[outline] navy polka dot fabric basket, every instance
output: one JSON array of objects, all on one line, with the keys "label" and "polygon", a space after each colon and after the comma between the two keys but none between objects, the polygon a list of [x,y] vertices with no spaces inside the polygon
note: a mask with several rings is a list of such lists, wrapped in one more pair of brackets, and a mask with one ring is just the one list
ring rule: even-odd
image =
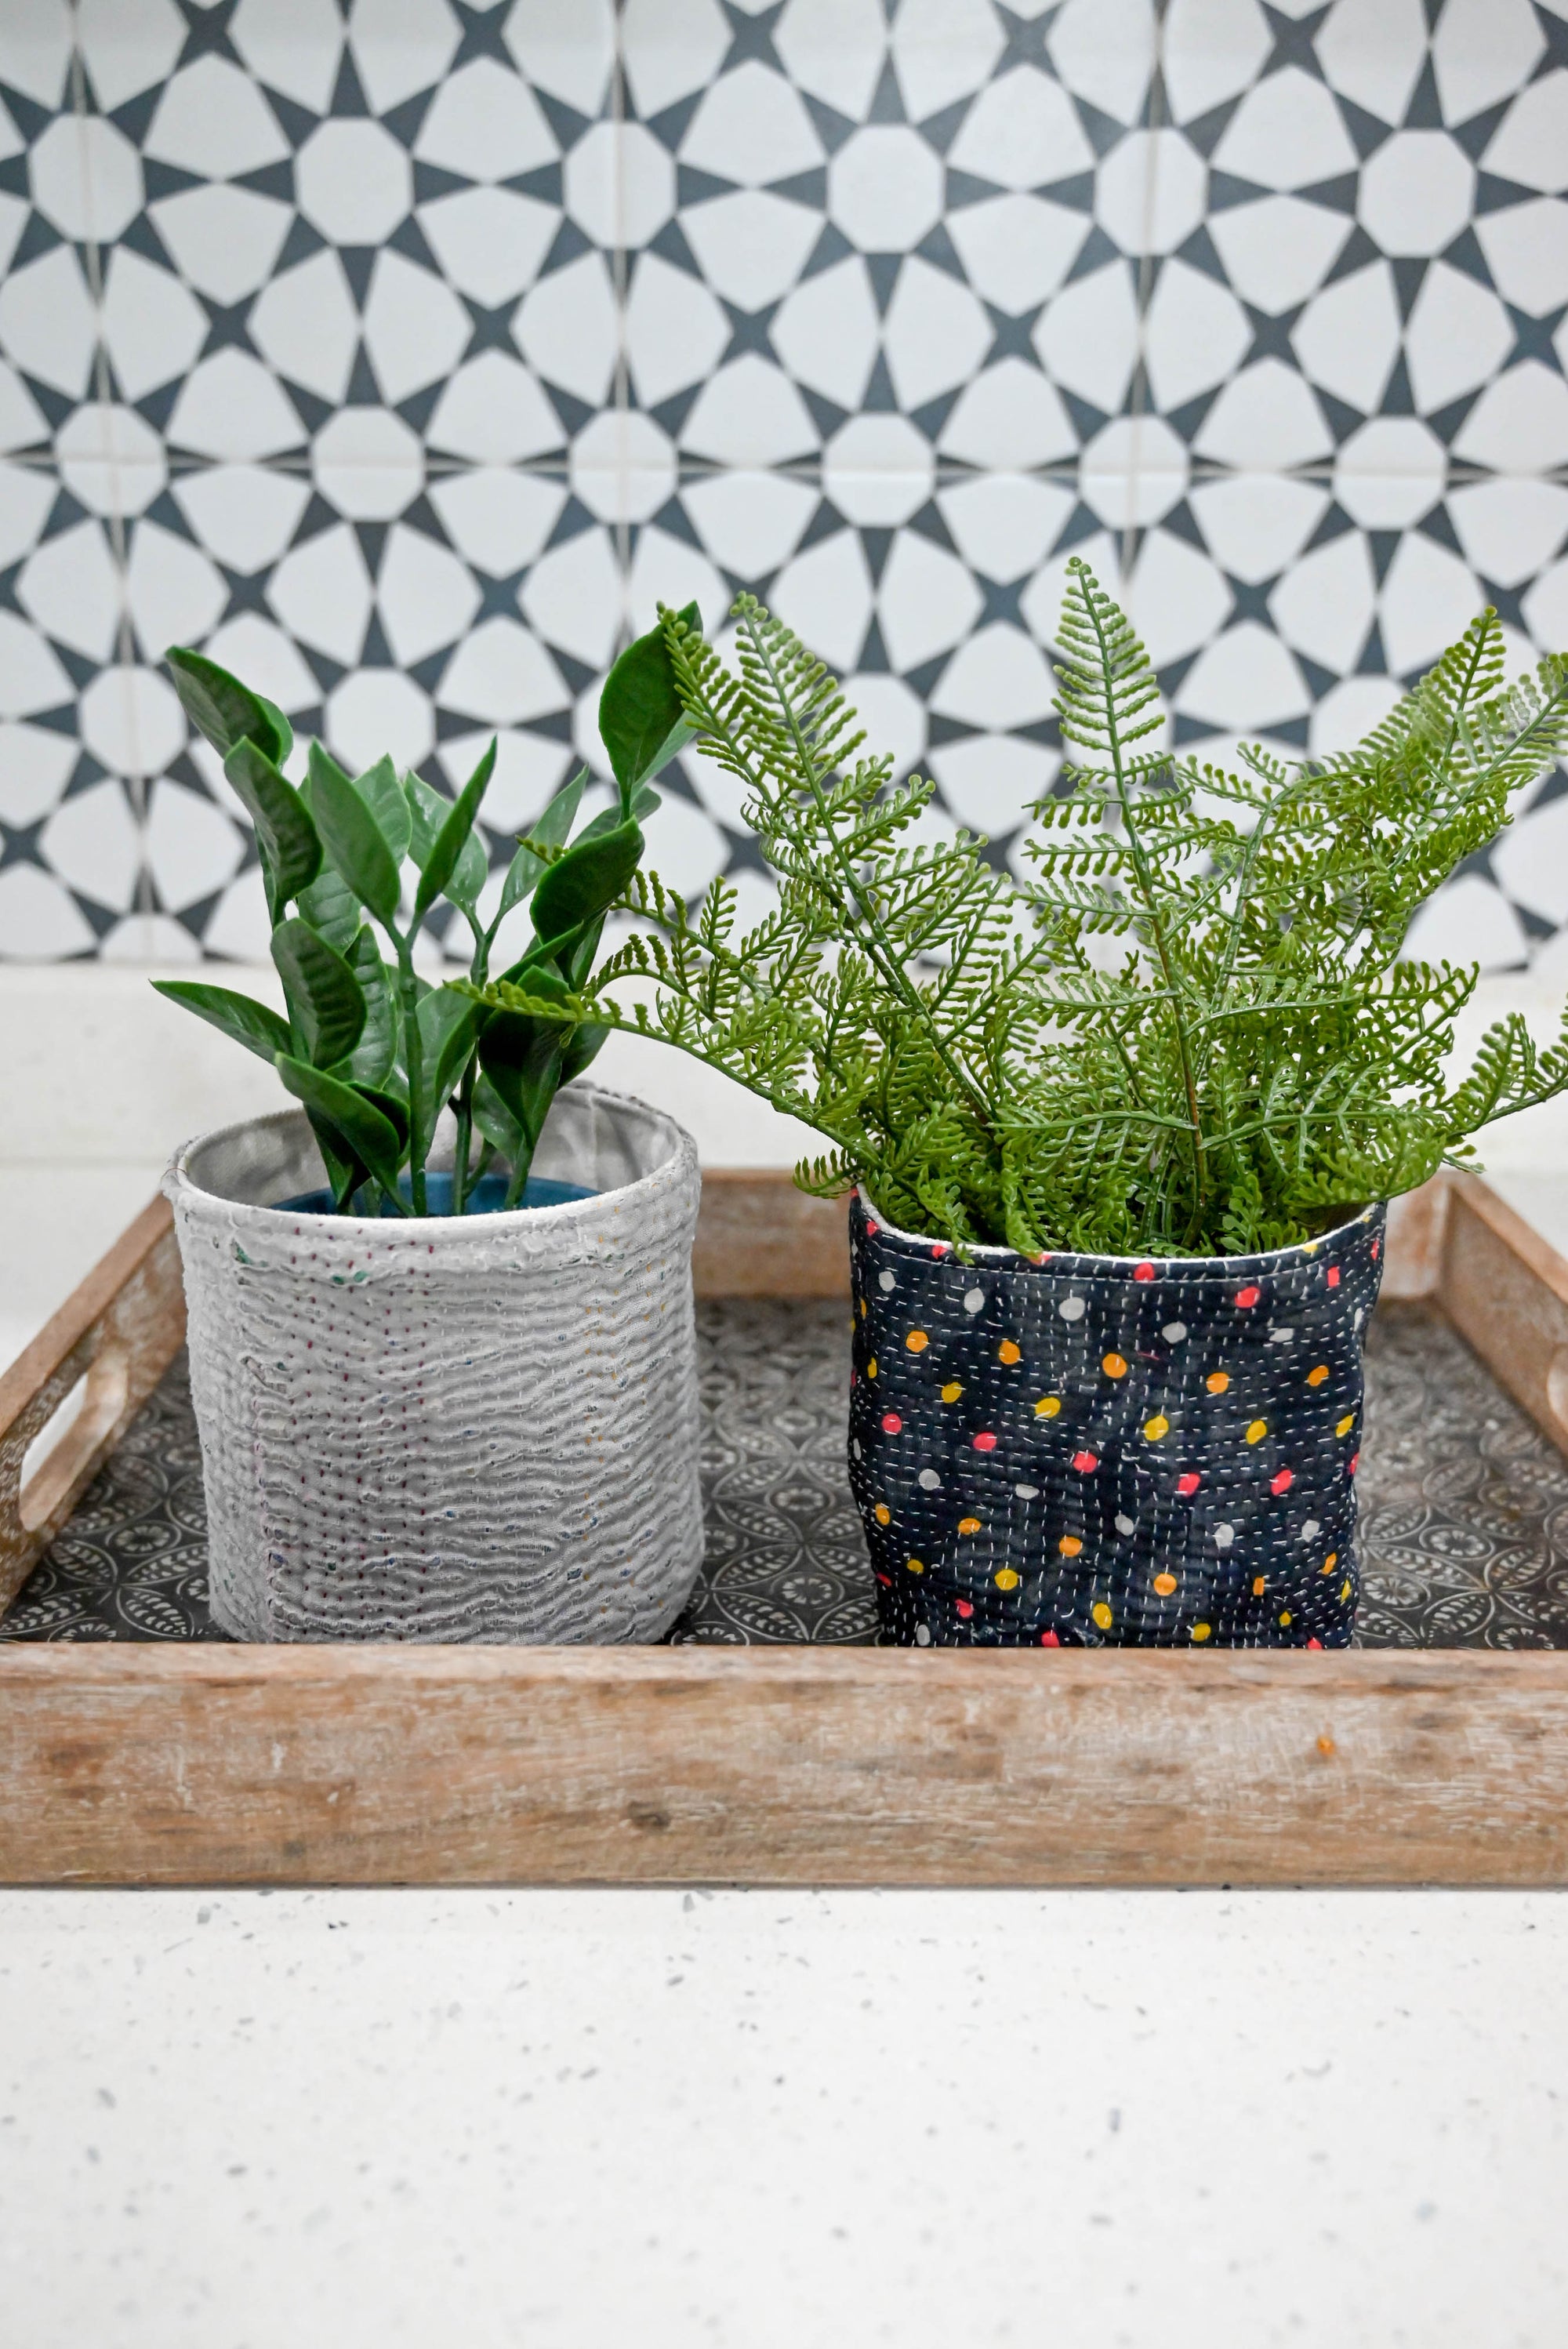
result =
[{"label": "navy polka dot fabric basket", "polygon": [[850,1216],[855,1329],[850,1418],[850,1475],[871,1546],[884,1640],[899,1644],[1345,1646],[1357,1599],[1355,1484],[1362,1401],[1362,1339],[1382,1276],[1382,1206],[1316,1241],[1260,1257],[1150,1261],[1061,1254],[1032,1262],[1005,1249],[975,1249],[965,1264],[946,1246],[892,1228],[856,1195]]}]

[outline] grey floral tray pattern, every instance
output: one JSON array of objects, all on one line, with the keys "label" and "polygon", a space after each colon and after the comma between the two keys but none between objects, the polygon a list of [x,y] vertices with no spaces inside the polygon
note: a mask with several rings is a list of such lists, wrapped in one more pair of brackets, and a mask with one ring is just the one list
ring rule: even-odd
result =
[{"label": "grey floral tray pattern", "polygon": [[[1368,1341],[1367,1431],[1361,1472],[1363,1599],[1357,1640],[1366,1646],[1568,1647],[1568,1464],[1499,1389],[1438,1314],[1404,1305],[1380,1310]],[[843,1459],[850,1331],[844,1305],[728,1301],[700,1306],[707,1557],[696,1591],[671,1637],[678,1643],[872,1643],[877,1625],[870,1568]],[[201,1459],[183,1356],[176,1362],[0,1628],[0,1640],[210,1640]]]}]

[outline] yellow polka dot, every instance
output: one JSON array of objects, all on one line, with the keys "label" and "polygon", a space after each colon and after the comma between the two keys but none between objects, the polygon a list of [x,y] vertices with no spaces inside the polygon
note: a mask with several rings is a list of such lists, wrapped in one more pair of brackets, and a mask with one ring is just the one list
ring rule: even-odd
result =
[{"label": "yellow polka dot", "polygon": [[1350,1432],[1354,1424],[1354,1413],[1344,1416],[1336,1424],[1336,1435],[1342,1437]]},{"label": "yellow polka dot", "polygon": [[1176,1578],[1169,1572],[1161,1572],[1153,1577],[1152,1587],[1156,1593],[1163,1597],[1171,1596],[1177,1588]]},{"label": "yellow polka dot", "polygon": [[1095,1602],[1091,1611],[1093,1619],[1100,1630],[1109,1630],[1111,1626],[1113,1619],[1111,1609],[1105,1601]]},{"label": "yellow polka dot", "polygon": [[1114,1379],[1119,1379],[1127,1374],[1129,1366],[1127,1361],[1119,1353],[1112,1351],[1103,1357],[1102,1367],[1106,1374]]},{"label": "yellow polka dot", "polygon": [[1059,1552],[1062,1556],[1071,1557],[1080,1554],[1083,1547],[1081,1539],[1069,1535],[1063,1535],[1058,1545]]},{"label": "yellow polka dot", "polygon": [[1146,1422],[1143,1430],[1146,1438],[1151,1441],[1159,1441],[1168,1433],[1170,1424],[1168,1418],[1161,1414],[1157,1413]]},{"label": "yellow polka dot", "polygon": [[1002,1341],[998,1349],[998,1358],[1004,1364],[1012,1365],[1021,1360],[1021,1350],[1015,1341],[1009,1339]]},{"label": "yellow polka dot", "polygon": [[878,1366],[875,1358],[872,1358],[869,1361],[867,1374],[870,1379],[874,1381],[878,1374]]},{"label": "yellow polka dot", "polygon": [[1293,1619],[1290,1610],[1283,1609],[1278,1616],[1278,1621],[1281,1627],[1288,1627]]},{"label": "yellow polka dot", "polygon": [[1037,1417],[1049,1418],[1057,1415],[1061,1407],[1060,1400],[1053,1396],[1039,1399],[1035,1405],[1035,1413]]},{"label": "yellow polka dot", "polygon": [[953,1381],[944,1384],[941,1390],[941,1397],[944,1402],[950,1403],[959,1399],[963,1392],[963,1387],[960,1381]]},{"label": "yellow polka dot", "polygon": [[924,1569],[923,1562],[913,1556],[906,1558],[906,1566],[908,1570],[917,1575],[923,1573]]},{"label": "yellow polka dot", "polygon": [[1215,1394],[1222,1393],[1227,1390],[1230,1382],[1228,1373],[1219,1371],[1209,1374],[1205,1382],[1209,1392]]},{"label": "yellow polka dot", "polygon": [[1333,1569],[1337,1562],[1337,1552],[1331,1552],[1328,1556],[1325,1568],[1326,1572]]},{"label": "yellow polka dot", "polygon": [[860,1303],[860,1311],[862,1320],[866,1318],[868,1310],[867,1301],[863,1298]]},{"label": "yellow polka dot", "polygon": [[1347,1578],[1342,1585],[1339,1594],[1339,1599],[1342,1603],[1348,1600],[1351,1593],[1351,1586]]},{"label": "yellow polka dot", "polygon": [[1256,1419],[1249,1424],[1244,1433],[1244,1440],[1250,1444],[1255,1444],[1267,1434],[1267,1424],[1263,1419]]},{"label": "yellow polka dot", "polygon": [[874,1511],[874,1515],[878,1523],[883,1526],[889,1525],[891,1518],[891,1512],[886,1505],[877,1505]]},{"label": "yellow polka dot", "polygon": [[958,1531],[962,1536],[970,1536],[981,1530],[981,1520],[973,1516],[966,1516],[959,1521]]},{"label": "yellow polka dot", "polygon": [[1253,1580],[1252,1588],[1254,1596],[1263,1596],[1265,1588],[1265,1577],[1258,1576]]},{"label": "yellow polka dot", "polygon": [[1007,1568],[1003,1568],[997,1571],[994,1578],[996,1587],[1004,1590],[1009,1590],[1018,1586],[1020,1578],[1016,1572]]},{"label": "yellow polka dot", "polygon": [[917,1353],[924,1350],[929,1343],[928,1332],[919,1330],[913,1330],[906,1336],[905,1344],[908,1350]]},{"label": "yellow polka dot", "polygon": [[1205,1641],[1212,1636],[1212,1626],[1206,1622],[1198,1622],[1192,1626],[1191,1640],[1196,1642]]},{"label": "yellow polka dot", "polygon": [[1306,1383],[1311,1387],[1315,1388],[1325,1382],[1329,1375],[1328,1365],[1320,1364],[1314,1367],[1307,1375]]}]

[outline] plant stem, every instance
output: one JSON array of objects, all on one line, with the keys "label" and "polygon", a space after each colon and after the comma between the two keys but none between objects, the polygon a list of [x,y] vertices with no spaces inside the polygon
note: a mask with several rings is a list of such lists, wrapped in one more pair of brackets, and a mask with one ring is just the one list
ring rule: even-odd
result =
[{"label": "plant stem", "polygon": [[1109,687],[1113,672],[1112,658],[1097,607],[1087,594],[1084,600],[1099,642],[1103,672],[1107,681],[1107,738],[1116,780],[1118,804],[1126,828],[1129,846],[1171,1001],[1173,1026],[1190,1115],[1193,1152],[1194,1189],[1193,1225],[1201,1219],[1207,1187],[1204,1144],[1189,1040],[1177,992],[1175,977],[1157,904],[1152,877],[1130,804],[1123,763],[1120,737]]},{"label": "plant stem", "polygon": [[423,1150],[416,1154],[414,1144],[420,1140],[418,1131],[418,1108],[422,1084],[422,1044],[418,1022],[418,995],[412,960],[412,936],[397,938],[399,978],[399,995],[403,1017],[409,1092],[410,1123],[410,1154],[409,1165],[412,1213],[422,1217],[427,1212],[427,1196]]},{"label": "plant stem", "polygon": [[465,1213],[469,1185],[469,1163],[472,1129],[472,1098],[475,1061],[470,1056],[458,1097],[456,1146],[454,1158],[451,1215],[459,1217]]}]

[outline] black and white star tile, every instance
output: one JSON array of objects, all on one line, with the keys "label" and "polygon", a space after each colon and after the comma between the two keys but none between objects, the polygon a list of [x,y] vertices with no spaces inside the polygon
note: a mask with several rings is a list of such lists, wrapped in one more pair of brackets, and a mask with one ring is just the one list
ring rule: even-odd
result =
[{"label": "black and white star tile", "polygon": [[[1298,755],[1351,737],[1490,599],[1519,654],[1568,640],[1568,0],[32,0],[0,64],[0,688],[1,954],[251,955],[264,943],[253,852],[220,774],[190,746],[156,660],[171,638],[207,643],[351,757],[386,744],[450,782],[489,728],[502,730],[496,854],[580,751],[593,758],[595,686],[619,638],[663,594],[719,610],[738,584],[769,596],[844,673],[879,739],[936,776],[944,814],[1010,843],[1023,805],[1055,772],[1047,652],[1067,556],[1081,550],[1126,593],[1161,670],[1178,742],[1206,754],[1247,733]],[[1420,943],[1509,968],[1568,920],[1568,840],[1554,778],[1501,845],[1445,893]],[[724,779],[692,761],[658,821],[655,858],[685,889],[726,867],[761,882]]]}]

